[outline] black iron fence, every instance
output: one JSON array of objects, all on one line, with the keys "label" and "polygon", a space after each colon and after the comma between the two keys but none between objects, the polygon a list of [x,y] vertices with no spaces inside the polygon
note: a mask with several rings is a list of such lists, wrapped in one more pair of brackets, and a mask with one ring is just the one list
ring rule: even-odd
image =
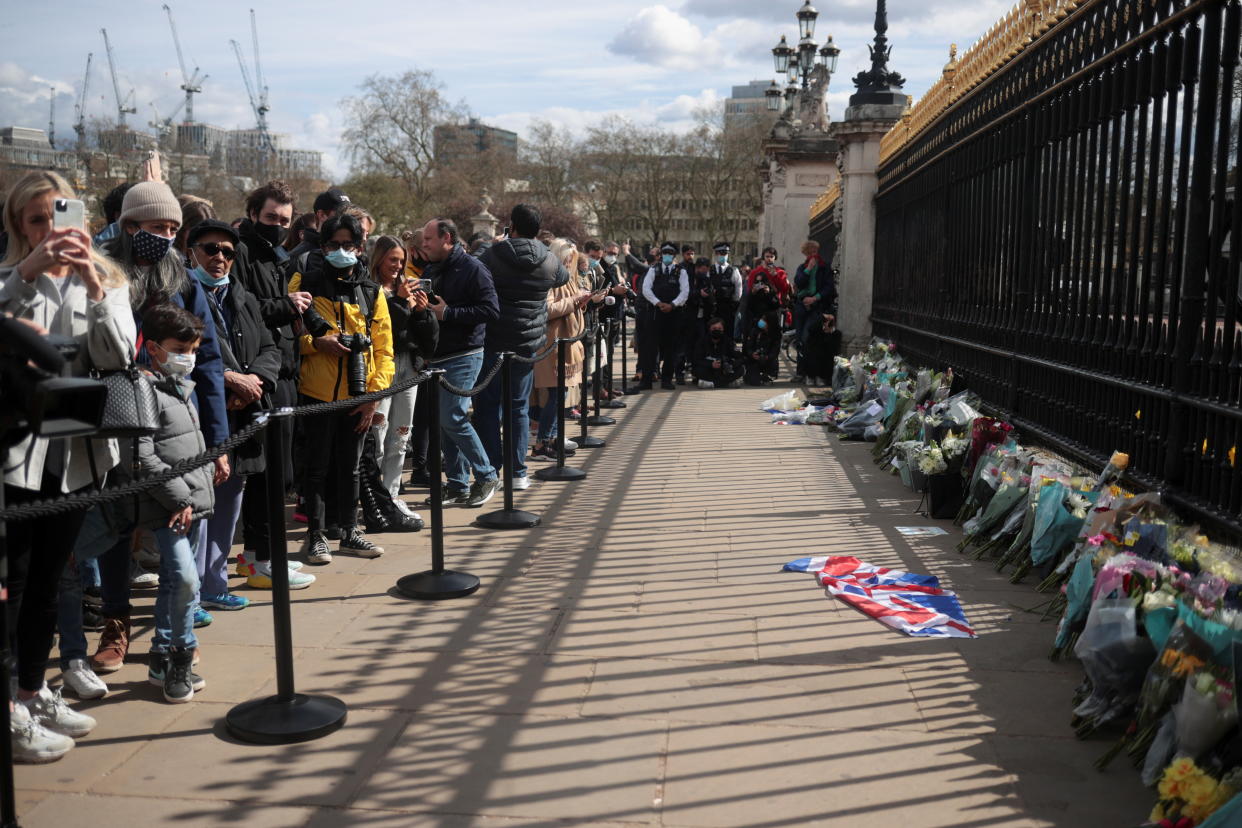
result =
[{"label": "black iron fence", "polygon": [[952,106],[881,166],[877,211],[874,331],[895,341],[915,362],[953,366],[968,386],[1012,417],[1023,430],[1085,460],[1098,462],[1114,449],[1129,452],[1135,476],[1208,522],[1242,535],[1242,475],[1236,461],[1242,433],[1242,340],[1239,321],[1242,210],[1233,207],[1242,144],[1238,139],[1240,0],[1087,0]]}]

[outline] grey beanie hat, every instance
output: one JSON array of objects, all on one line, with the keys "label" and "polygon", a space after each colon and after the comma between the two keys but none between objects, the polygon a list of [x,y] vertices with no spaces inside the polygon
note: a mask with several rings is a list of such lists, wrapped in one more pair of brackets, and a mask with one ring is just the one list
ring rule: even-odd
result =
[{"label": "grey beanie hat", "polygon": [[119,221],[123,222],[128,221],[140,222],[156,220],[182,221],[182,208],[167,183],[158,181],[145,181],[136,184],[127,191],[123,200]]}]

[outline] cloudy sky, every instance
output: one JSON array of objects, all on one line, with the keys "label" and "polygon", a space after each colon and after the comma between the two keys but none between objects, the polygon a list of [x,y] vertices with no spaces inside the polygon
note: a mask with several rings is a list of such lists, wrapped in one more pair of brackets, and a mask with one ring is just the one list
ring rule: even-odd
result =
[{"label": "cloudy sky", "polygon": [[[797,41],[795,13],[802,0],[542,0],[526,3],[474,0],[446,3],[423,0],[369,0],[363,3],[216,0],[210,3],[170,0],[190,70],[196,65],[209,76],[195,100],[195,119],[225,127],[253,126],[253,118],[229,39],[237,39],[250,57],[249,7],[258,15],[262,68],[269,91],[271,128],[290,135],[294,146],[325,150],[329,168],[343,178],[348,166],[339,153],[340,103],[367,74],[432,69],[452,100],[463,101],[486,122],[522,132],[533,119],[548,119],[576,133],[610,113],[684,129],[696,107],[726,98],[732,85],[774,77],[770,50],[782,33]],[[87,102],[88,117],[115,115],[115,103],[99,28],[109,29],[123,96],[132,88],[139,113],[129,123],[146,128],[155,107],[165,116],[182,102],[181,76],[161,0],[56,0],[8,10],[0,20],[0,123],[47,128],[49,89],[55,88],[57,141],[71,142],[74,103],[81,88],[87,53],[94,52]],[[888,3],[894,68],[907,77],[906,91],[918,97],[938,75],[953,41],[964,49],[1009,7],[1001,0],[892,0]],[[830,116],[840,117],[851,89],[849,78],[867,66],[875,0],[821,1],[816,40],[831,32],[843,55],[829,95]]]}]

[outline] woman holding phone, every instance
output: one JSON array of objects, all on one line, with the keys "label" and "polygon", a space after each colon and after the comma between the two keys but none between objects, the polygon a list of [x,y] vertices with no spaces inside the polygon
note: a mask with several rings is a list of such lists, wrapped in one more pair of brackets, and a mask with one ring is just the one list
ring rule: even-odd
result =
[{"label": "woman holding phone", "polygon": [[[376,239],[372,255],[371,275],[385,292],[392,320],[395,366],[394,384],[413,378],[434,352],[438,339],[438,322],[428,307],[428,295],[418,287],[420,280],[406,276],[407,251],[398,238],[384,234]],[[384,487],[400,510],[408,516],[414,515],[399,497],[400,480],[411,432],[418,385],[381,400],[377,411],[384,416],[382,422],[375,426],[376,450]]]},{"label": "woman holding phone", "polygon": [[[80,221],[81,206],[69,184],[57,173],[40,171],[26,173],[10,190],[2,213],[10,239],[0,270],[0,311],[50,332],[76,340],[80,350],[70,365],[73,376],[86,376],[92,368],[106,371],[125,368],[133,359],[136,334],[125,277],[118,267],[95,251]],[[30,763],[54,761],[74,746],[73,738],[86,735],[95,725],[94,719],[71,710],[43,681],[56,627],[58,585],[86,513],[77,512],[11,523],[8,528],[8,622],[15,644],[18,690],[12,714],[11,736],[15,762]],[[75,438],[48,439],[29,435],[7,450],[4,499],[9,506],[83,490],[120,461],[116,440]],[[90,670],[81,658],[69,670]],[[67,214],[77,226],[64,226]]]},{"label": "woman holding phone", "polygon": [[[547,319],[546,344],[551,345],[559,338],[573,338],[584,330],[584,310],[591,297],[588,283],[583,281],[578,258],[585,258],[569,240],[555,239],[548,247],[564,266],[570,275],[569,282],[548,292],[547,301]],[[554,460],[558,455],[553,441],[564,436],[557,434],[557,409],[567,401],[559,395],[557,381],[557,355],[554,347],[550,354],[534,366],[534,387],[537,395],[542,401],[535,444],[530,453],[534,459]],[[585,353],[584,344],[580,341],[569,344],[566,359],[566,389],[571,394],[581,380]],[[567,455],[572,449],[567,441]]]}]

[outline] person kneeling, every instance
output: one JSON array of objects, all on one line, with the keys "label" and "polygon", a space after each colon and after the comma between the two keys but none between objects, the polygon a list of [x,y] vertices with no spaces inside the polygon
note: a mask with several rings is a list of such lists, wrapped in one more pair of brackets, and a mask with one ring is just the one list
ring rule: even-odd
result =
[{"label": "person kneeling", "polygon": [[722,388],[731,386],[743,375],[745,368],[731,340],[725,336],[725,323],[720,317],[709,319],[707,337],[698,343],[694,366],[695,374],[699,379],[700,388]]}]

